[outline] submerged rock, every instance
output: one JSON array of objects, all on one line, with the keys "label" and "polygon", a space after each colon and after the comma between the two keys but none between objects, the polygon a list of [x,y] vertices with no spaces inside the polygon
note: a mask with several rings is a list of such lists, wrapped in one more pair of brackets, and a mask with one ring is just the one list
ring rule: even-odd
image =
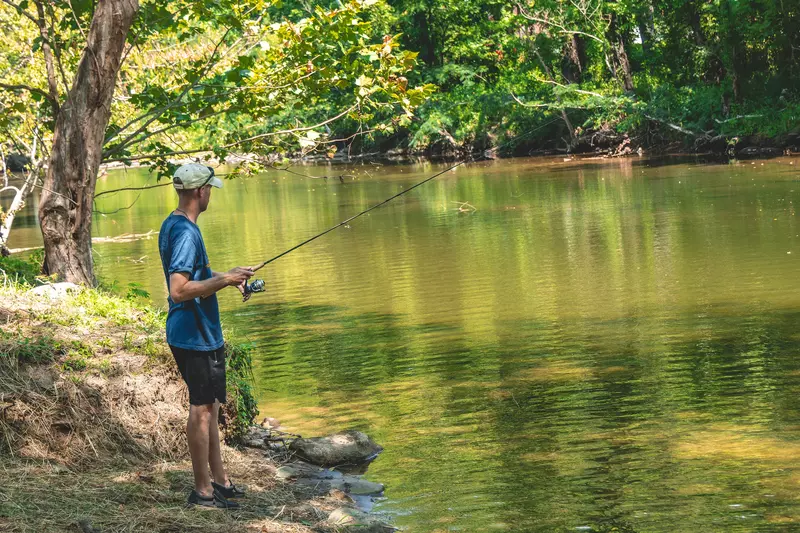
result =
[{"label": "submerged rock", "polygon": [[339,479],[331,480],[330,482],[332,487],[340,489],[346,493],[358,496],[368,496],[381,494],[385,488],[383,484],[373,482],[353,476],[346,475]]},{"label": "submerged rock", "polygon": [[334,489],[357,496],[368,496],[381,494],[384,490],[384,485],[366,480],[358,476],[344,474],[336,470],[323,468],[300,461],[286,464],[277,469],[276,476],[283,480],[296,480],[302,484],[306,481],[310,480],[316,483],[324,482],[330,489]]},{"label": "submerged rock", "polygon": [[375,458],[383,449],[365,434],[358,431],[352,430],[330,436],[295,440],[291,443],[290,450],[298,457],[308,462],[316,465],[325,466],[355,465],[368,462]]},{"label": "submerged rock", "polygon": [[364,533],[391,533],[397,529],[365,513],[352,508],[343,507],[335,510],[328,516],[327,521],[331,526],[335,527],[337,531],[356,531]]}]

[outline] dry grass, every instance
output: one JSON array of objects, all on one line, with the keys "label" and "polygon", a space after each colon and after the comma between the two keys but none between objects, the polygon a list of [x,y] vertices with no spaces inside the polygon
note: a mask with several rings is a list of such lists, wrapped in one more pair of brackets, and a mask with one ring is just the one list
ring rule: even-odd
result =
[{"label": "dry grass", "polygon": [[225,457],[231,476],[248,488],[248,497],[242,501],[242,509],[234,512],[186,508],[186,497],[192,485],[190,464],[186,461],[143,463],[134,468],[105,463],[89,470],[68,467],[50,462],[23,460],[4,461],[0,471],[4,481],[0,490],[0,513],[8,521],[2,531],[34,533],[81,531],[79,524],[89,524],[94,531],[133,532],[229,532],[242,531],[307,532],[317,530],[311,527],[327,516],[326,509],[333,508],[333,502],[316,499],[313,505],[303,503],[310,495],[294,492],[291,485],[278,484],[262,458],[227,449]]},{"label": "dry grass", "polygon": [[248,496],[238,513],[186,509],[185,500],[192,485],[191,468],[187,458],[184,429],[189,407],[185,387],[174,370],[163,341],[163,317],[118,298],[90,291],[54,303],[8,285],[0,290],[0,477],[0,530],[7,532],[236,532],[240,531],[281,532],[328,531],[322,520],[342,502],[317,498],[297,486],[275,481],[275,465],[260,451],[222,448],[232,479],[248,487]]}]

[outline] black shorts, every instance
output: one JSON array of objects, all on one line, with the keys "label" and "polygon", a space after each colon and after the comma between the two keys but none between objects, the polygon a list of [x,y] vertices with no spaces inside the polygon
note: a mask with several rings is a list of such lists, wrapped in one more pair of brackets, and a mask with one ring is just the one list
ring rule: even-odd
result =
[{"label": "black shorts", "polygon": [[225,362],[226,354],[224,346],[214,351],[201,351],[189,350],[170,346],[179,370],[188,388],[190,405],[206,405],[213,404],[216,399],[224,404],[226,400],[226,366]]}]

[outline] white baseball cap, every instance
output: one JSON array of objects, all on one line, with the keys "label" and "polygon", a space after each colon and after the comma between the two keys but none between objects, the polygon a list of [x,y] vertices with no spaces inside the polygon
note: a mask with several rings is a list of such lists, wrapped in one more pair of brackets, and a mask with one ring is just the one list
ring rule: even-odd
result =
[{"label": "white baseball cap", "polygon": [[191,163],[180,166],[175,172],[173,178],[173,185],[175,189],[184,190],[198,189],[208,184],[221,189],[224,183],[218,178],[214,176],[214,169],[198,163]]}]

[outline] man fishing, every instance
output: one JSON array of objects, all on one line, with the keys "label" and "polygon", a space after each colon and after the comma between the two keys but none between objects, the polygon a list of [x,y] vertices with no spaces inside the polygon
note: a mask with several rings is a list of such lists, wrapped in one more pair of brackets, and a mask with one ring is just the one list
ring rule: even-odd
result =
[{"label": "man fishing", "polygon": [[173,184],[179,199],[178,207],[163,221],[159,236],[159,249],[169,295],[169,309],[166,324],[167,340],[181,374],[188,387],[190,406],[187,428],[187,435],[193,470],[195,486],[188,498],[189,505],[211,508],[236,509],[239,505],[230,499],[244,496],[244,491],[234,485],[228,477],[221,458],[218,424],[219,407],[226,401],[225,348],[220,322],[216,292],[228,286],[238,287],[244,297],[247,280],[255,273],[251,267],[238,267],[224,273],[212,272],[202,236],[196,223],[198,216],[208,208],[212,187],[222,188],[223,182],[214,175],[213,169],[199,164],[186,164],[177,169],[173,178]]}]

